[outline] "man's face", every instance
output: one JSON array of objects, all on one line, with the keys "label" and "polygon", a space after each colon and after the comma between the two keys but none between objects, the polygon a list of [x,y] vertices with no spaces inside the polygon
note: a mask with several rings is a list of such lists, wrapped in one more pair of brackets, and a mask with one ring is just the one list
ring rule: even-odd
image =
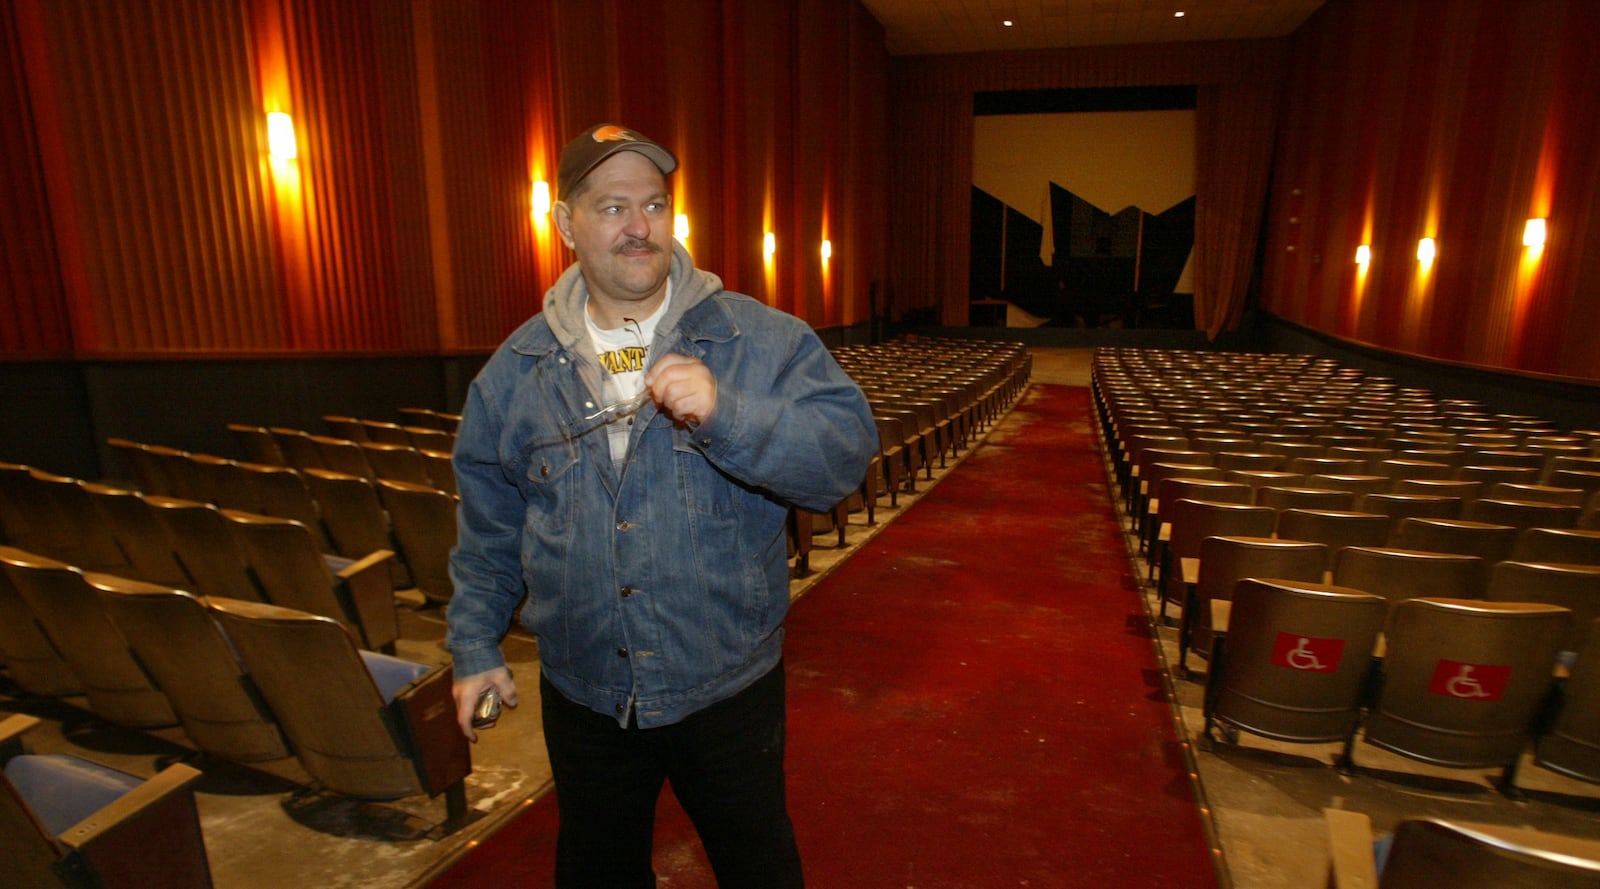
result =
[{"label": "man's face", "polygon": [[575,251],[592,298],[600,303],[596,308],[616,313],[652,308],[653,298],[663,293],[671,262],[672,206],[664,176],[649,159],[634,151],[619,151],[589,173],[575,196],[556,204],[555,220],[565,242]]}]

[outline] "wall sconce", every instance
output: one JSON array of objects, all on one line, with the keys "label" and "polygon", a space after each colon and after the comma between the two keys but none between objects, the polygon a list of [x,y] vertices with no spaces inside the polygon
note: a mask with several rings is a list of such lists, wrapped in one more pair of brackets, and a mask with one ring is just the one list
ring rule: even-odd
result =
[{"label": "wall sconce", "polygon": [[688,214],[681,213],[677,213],[674,219],[674,237],[680,241],[687,241],[690,235],[690,228]]},{"label": "wall sconce", "polygon": [[1546,218],[1530,218],[1526,222],[1522,240],[1523,246],[1533,248],[1545,246],[1547,237]]},{"label": "wall sconce", "polygon": [[1364,268],[1370,264],[1371,260],[1371,247],[1367,244],[1362,244],[1357,247],[1355,254],[1355,263]]},{"label": "wall sconce", "polygon": [[267,133],[269,153],[273,159],[285,161],[294,159],[298,156],[296,135],[292,118],[287,112],[269,112],[267,116]]},{"label": "wall sconce", "polygon": [[776,250],[776,245],[775,234],[769,231],[765,233],[763,241],[763,250],[765,262],[772,263]]},{"label": "wall sconce", "polygon": [[1418,261],[1426,265],[1431,264],[1435,259],[1437,255],[1437,248],[1435,240],[1430,237],[1424,237],[1418,241],[1417,256]]},{"label": "wall sconce", "polygon": [[532,183],[531,202],[532,212],[536,218],[541,218],[550,213],[552,205],[550,186],[548,182],[543,180],[536,180]]},{"label": "wall sconce", "polygon": [[833,251],[831,241],[827,239],[822,239],[820,247],[820,256],[824,263],[827,263],[831,258]]}]

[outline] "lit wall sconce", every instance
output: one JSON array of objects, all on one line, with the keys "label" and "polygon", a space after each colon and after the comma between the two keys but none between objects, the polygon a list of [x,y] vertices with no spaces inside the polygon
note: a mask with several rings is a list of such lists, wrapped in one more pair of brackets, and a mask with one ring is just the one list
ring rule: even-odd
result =
[{"label": "lit wall sconce", "polygon": [[532,185],[531,200],[532,213],[537,218],[542,218],[551,212],[552,204],[550,186],[547,181],[535,180]]},{"label": "lit wall sconce", "polygon": [[285,161],[294,159],[298,156],[296,135],[292,117],[286,112],[269,112],[267,116],[267,131],[269,154],[273,159]]},{"label": "lit wall sconce", "polygon": [[822,239],[820,247],[820,256],[824,263],[827,263],[831,258],[833,250],[832,249],[831,241],[827,239]]},{"label": "lit wall sconce", "polygon": [[1430,237],[1424,237],[1418,241],[1417,256],[1418,261],[1425,265],[1430,264],[1434,261],[1437,255],[1437,248],[1435,240]]},{"label": "lit wall sconce", "polygon": [[1355,263],[1364,268],[1370,264],[1371,260],[1371,247],[1367,244],[1362,244],[1357,247],[1355,254]]},{"label": "lit wall sconce", "polygon": [[674,219],[674,237],[680,241],[687,241],[690,235],[690,230],[689,219],[686,213],[677,213]]},{"label": "lit wall sconce", "polygon": [[1546,218],[1529,218],[1525,225],[1522,242],[1525,247],[1542,247],[1547,241]]},{"label": "lit wall sconce", "polygon": [[765,262],[772,263],[776,250],[776,245],[775,234],[769,231],[765,233],[763,241],[763,250]]}]

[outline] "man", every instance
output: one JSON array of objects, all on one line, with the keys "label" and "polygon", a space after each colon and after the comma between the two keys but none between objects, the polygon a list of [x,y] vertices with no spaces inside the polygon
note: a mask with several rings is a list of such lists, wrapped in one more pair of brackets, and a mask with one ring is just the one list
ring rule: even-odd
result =
[{"label": "man", "polygon": [[673,211],[667,179],[678,163],[670,151],[632,130],[601,124],[569,143],[560,160],[554,222],[577,259],[547,294],[543,310],[511,335],[472,382],[453,457],[461,498],[447,641],[456,665],[455,699],[462,731],[474,739],[473,710],[490,689],[513,707],[518,697],[498,644],[516,609],[539,641],[542,718],[559,801],[558,887],[654,887],[651,847],[656,800],[666,779],[694,822],[721,887],[801,887],[801,864],[785,802],[783,624],[789,602],[785,517],[788,504],[824,511],[857,489],[877,444],[865,397],[803,322],[724,288],[672,240]]}]

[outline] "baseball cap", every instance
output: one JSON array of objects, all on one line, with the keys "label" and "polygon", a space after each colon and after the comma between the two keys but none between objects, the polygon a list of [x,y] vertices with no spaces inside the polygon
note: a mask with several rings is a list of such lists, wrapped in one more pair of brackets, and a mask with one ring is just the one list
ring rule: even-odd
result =
[{"label": "baseball cap", "polygon": [[677,159],[670,151],[636,131],[613,124],[597,124],[573,140],[563,149],[559,163],[557,185],[558,197],[564,199],[595,167],[618,151],[635,151],[650,159],[664,175],[672,173],[677,165]]}]

